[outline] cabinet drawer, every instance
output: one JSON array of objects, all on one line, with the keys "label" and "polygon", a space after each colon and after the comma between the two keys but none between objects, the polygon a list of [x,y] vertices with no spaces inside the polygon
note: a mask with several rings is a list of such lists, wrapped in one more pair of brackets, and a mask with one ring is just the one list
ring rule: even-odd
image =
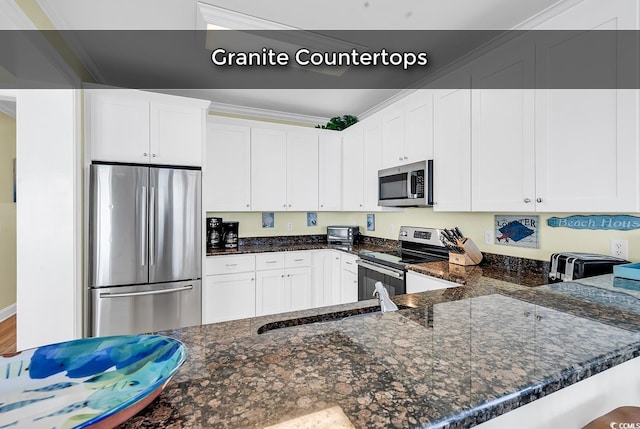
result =
[{"label": "cabinet drawer", "polygon": [[256,270],[275,269],[283,269],[285,265],[285,260],[284,253],[280,252],[266,252],[268,253],[256,254]]},{"label": "cabinet drawer", "polygon": [[287,268],[300,267],[306,267],[311,265],[311,252],[307,251],[303,251],[301,252],[285,252],[284,257],[285,255],[285,265]]},{"label": "cabinet drawer", "polygon": [[208,256],[206,259],[206,275],[237,273],[254,271],[256,266],[254,254],[247,254],[245,255],[213,256]]},{"label": "cabinet drawer", "polygon": [[349,272],[353,273],[357,273],[358,272],[358,268],[356,263],[357,257],[357,256],[349,254],[342,254],[341,257],[341,261],[342,269]]}]

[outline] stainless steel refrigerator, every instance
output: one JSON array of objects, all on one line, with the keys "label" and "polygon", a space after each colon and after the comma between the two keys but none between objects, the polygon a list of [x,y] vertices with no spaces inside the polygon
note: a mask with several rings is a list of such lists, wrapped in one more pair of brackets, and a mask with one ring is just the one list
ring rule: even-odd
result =
[{"label": "stainless steel refrigerator", "polygon": [[89,300],[90,336],[143,333],[201,324],[201,171],[197,169],[153,167],[113,164],[91,164],[90,169],[89,243]]}]

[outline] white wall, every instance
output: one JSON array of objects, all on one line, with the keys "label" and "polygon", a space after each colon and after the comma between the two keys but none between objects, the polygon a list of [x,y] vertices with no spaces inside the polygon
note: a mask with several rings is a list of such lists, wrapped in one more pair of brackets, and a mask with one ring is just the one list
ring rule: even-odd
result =
[{"label": "white wall", "polygon": [[45,344],[79,338],[81,334],[82,285],[81,220],[81,175],[79,127],[79,99],[76,90],[19,90],[17,98],[17,309],[17,349],[21,350]]}]

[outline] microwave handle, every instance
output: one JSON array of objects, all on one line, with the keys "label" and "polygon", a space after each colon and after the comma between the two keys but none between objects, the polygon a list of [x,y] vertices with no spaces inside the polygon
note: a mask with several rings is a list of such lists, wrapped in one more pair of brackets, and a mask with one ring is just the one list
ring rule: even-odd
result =
[{"label": "microwave handle", "polygon": [[417,192],[416,193],[417,184],[417,180],[415,172],[411,172],[407,173],[409,177],[408,176],[407,185],[408,189],[407,190],[407,197],[409,198],[413,198],[413,197]]}]

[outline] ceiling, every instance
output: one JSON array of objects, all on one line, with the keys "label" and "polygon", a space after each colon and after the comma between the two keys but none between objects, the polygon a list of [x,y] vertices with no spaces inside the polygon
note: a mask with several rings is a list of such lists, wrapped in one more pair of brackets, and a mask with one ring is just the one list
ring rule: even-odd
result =
[{"label": "ceiling", "polygon": [[[200,0],[204,3],[299,29],[314,30],[432,30],[510,29],[555,3],[559,0],[532,0],[515,2],[511,0],[386,0],[329,0],[302,3],[298,0],[257,1],[253,0]],[[67,30],[131,30],[135,29],[154,30],[196,29],[199,15],[198,0],[35,0],[56,28]],[[292,90],[270,89],[197,89],[164,91],[212,100],[223,110],[228,105],[278,111],[298,115],[300,122],[310,122],[344,114],[363,115],[402,91],[395,89],[371,89],[335,90],[302,89]],[[72,45],[80,61],[86,64],[92,62],[91,54]]]}]

